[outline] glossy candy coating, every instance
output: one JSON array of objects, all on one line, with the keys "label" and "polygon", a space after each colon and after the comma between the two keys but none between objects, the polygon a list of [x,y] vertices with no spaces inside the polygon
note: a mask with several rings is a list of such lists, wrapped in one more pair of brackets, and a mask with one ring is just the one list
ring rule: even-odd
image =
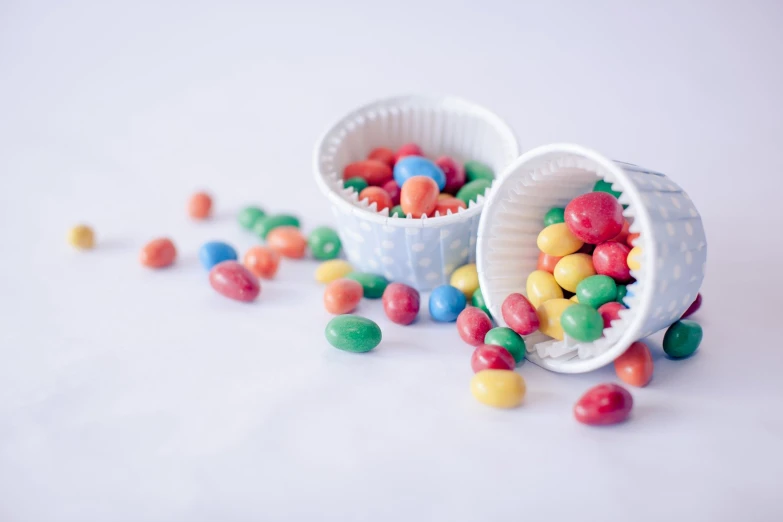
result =
[{"label": "glossy candy coating", "polygon": [[590,388],[579,400],[574,407],[574,415],[577,421],[584,424],[597,426],[616,424],[627,419],[633,406],[633,399],[629,392],[622,387],[612,383],[607,383]]},{"label": "glossy candy coating", "polygon": [[463,341],[472,346],[477,346],[484,343],[484,339],[487,333],[491,330],[492,326],[491,320],[487,314],[478,308],[472,306],[468,306],[459,314],[456,323],[458,332]]},{"label": "glossy candy coating", "polygon": [[405,218],[407,217],[405,213],[403,211],[400,205],[397,205],[391,209],[389,215],[390,217],[395,216],[399,218]]},{"label": "glossy candy coating", "polygon": [[629,252],[627,258],[627,264],[631,271],[637,271],[641,269],[642,249],[640,246],[634,246]]},{"label": "glossy candy coating", "polygon": [[558,340],[563,340],[564,336],[564,332],[560,320],[564,311],[573,306],[581,306],[569,300],[560,298],[558,299],[551,299],[545,302],[538,307],[537,312],[540,322],[539,331],[548,336]]},{"label": "glossy candy coating", "polygon": [[343,184],[344,188],[352,188],[355,192],[360,193],[364,189],[368,187],[369,185],[365,179],[360,177],[352,177],[344,180]]},{"label": "glossy candy coating", "polygon": [[515,366],[515,362],[514,358],[504,347],[479,343],[471,356],[471,367],[475,373],[488,369],[501,370],[513,370]]},{"label": "glossy candy coating", "polygon": [[564,215],[565,215],[565,207],[553,207],[545,214],[543,222],[545,227],[555,224],[560,223],[564,223],[565,221]]},{"label": "glossy candy coating", "polygon": [[549,255],[561,257],[577,252],[582,246],[583,242],[571,233],[566,223],[558,223],[545,227],[539,234],[537,238],[537,245],[540,250]]},{"label": "glossy candy coating", "polygon": [[255,275],[260,278],[267,279],[273,279],[279,267],[280,255],[274,250],[270,248],[262,246],[253,246],[245,254],[243,258],[243,265]]},{"label": "glossy candy coating", "polygon": [[393,179],[383,185],[382,187],[389,195],[392,201],[393,206],[399,205],[400,203],[401,189]]},{"label": "glossy candy coating", "polygon": [[450,280],[451,287],[452,286],[459,289],[465,294],[466,299],[471,299],[475,291],[479,288],[479,284],[477,271],[477,267],[475,263],[470,263],[457,268],[452,274]]},{"label": "glossy candy coating", "polygon": [[472,306],[479,308],[485,312],[491,319],[491,314],[488,308],[484,299],[483,294],[480,287],[475,290],[472,296],[471,301]]},{"label": "glossy candy coating", "polygon": [[574,339],[581,342],[591,342],[597,340],[602,336],[604,325],[601,314],[595,309],[585,304],[574,304],[562,312],[560,319],[560,325],[565,334]]},{"label": "glossy candy coating", "polygon": [[610,194],[616,198],[620,197],[622,193],[611,189],[612,184],[603,180],[600,180],[595,183],[593,190],[595,192],[602,192]]},{"label": "glossy candy coating", "polygon": [[381,186],[393,178],[392,169],[387,163],[375,160],[365,160],[363,161],[355,162],[348,165],[344,168],[343,175],[344,180],[356,177],[360,177],[366,181],[369,186]]},{"label": "glossy candy coating", "polygon": [[498,408],[513,408],[519,406],[523,401],[526,391],[526,384],[521,375],[512,370],[499,370],[487,369],[476,373],[471,380],[471,393],[482,404]]},{"label": "glossy candy coating", "polygon": [[242,209],[238,214],[237,219],[241,227],[247,230],[252,230],[258,219],[263,218],[266,214],[262,209],[256,206],[249,206]]},{"label": "glossy candy coating", "polygon": [[354,311],[363,297],[363,288],[361,284],[356,281],[342,278],[331,282],[325,288],[323,298],[324,306],[328,313],[339,315],[350,313]]},{"label": "glossy candy coating", "polygon": [[440,198],[439,196],[435,209],[435,213],[441,216],[449,215],[449,213],[454,214],[458,213],[460,209],[465,209],[466,207],[465,203],[461,200],[454,197]]},{"label": "glossy candy coating", "polygon": [[308,243],[312,256],[318,260],[329,260],[337,258],[341,250],[342,244],[338,234],[332,227],[322,226],[311,231],[308,238]]},{"label": "glossy candy coating", "polygon": [[611,277],[604,275],[594,275],[584,279],[577,285],[576,294],[578,298],[578,302],[592,307],[596,309],[609,302],[616,301],[617,295],[617,286],[615,282]]},{"label": "glossy candy coating", "polygon": [[[380,187],[374,186],[369,186],[361,191],[359,195],[359,201],[366,201],[368,206],[372,206],[373,202],[376,206],[375,211],[380,212],[384,209],[393,207],[393,203],[390,194]],[[372,211],[372,208],[367,209]]]},{"label": "glossy candy coating", "polygon": [[352,279],[359,282],[363,286],[364,292],[364,297],[370,299],[378,299],[382,297],[386,288],[389,283],[387,279],[381,275],[363,272],[353,272],[345,275],[345,278]]},{"label": "glossy candy coating", "polygon": [[320,283],[328,283],[346,276],[354,270],[350,263],[341,259],[336,259],[322,262],[315,271],[315,280]]},{"label": "glossy candy coating", "polygon": [[465,175],[468,182],[471,182],[480,179],[491,181],[495,180],[495,176],[492,168],[487,165],[480,162],[471,160],[464,163],[464,167]]},{"label": "glossy candy coating", "polygon": [[664,336],[663,343],[663,347],[664,351],[669,357],[677,359],[691,356],[698,349],[703,337],[703,330],[699,324],[690,320],[681,320],[672,324],[667,330]]},{"label": "glossy candy coating", "polygon": [[537,266],[537,270],[542,270],[550,273],[554,273],[555,267],[562,257],[548,255],[540,251]]},{"label": "glossy candy coating", "polygon": [[200,192],[192,195],[188,203],[188,213],[191,218],[199,220],[207,219],[211,215],[212,207],[212,199],[210,195],[204,192]]},{"label": "glossy candy coating", "polygon": [[429,300],[428,306],[430,315],[433,320],[437,322],[454,322],[465,307],[466,305],[466,297],[462,291],[450,285],[442,285],[432,290]]},{"label": "glossy candy coating", "polygon": [[478,196],[483,196],[488,188],[490,187],[492,182],[488,180],[479,179],[465,184],[462,188],[461,187],[455,196],[460,199],[470,208],[470,201],[477,201]]},{"label": "glossy candy coating", "polygon": [[221,262],[229,260],[237,260],[238,256],[234,248],[226,243],[218,241],[212,241],[202,245],[199,250],[199,259],[203,267],[208,270],[212,269],[216,265]]},{"label": "glossy candy coating", "polygon": [[637,341],[632,344],[627,350],[614,361],[614,367],[618,378],[627,384],[638,387],[643,387],[647,385],[652,378],[654,369],[654,363],[649,348],[643,342]]},{"label": "glossy candy coating", "polygon": [[390,283],[383,292],[382,301],[385,313],[390,320],[396,324],[403,325],[409,325],[417,318],[420,308],[420,296],[417,290],[407,285],[400,283]]},{"label": "glossy candy coating", "polygon": [[219,293],[228,298],[244,302],[250,302],[256,299],[260,292],[261,288],[257,277],[241,264],[237,261],[230,260],[220,262],[211,268],[209,275],[210,285]]},{"label": "glossy candy coating", "polygon": [[611,327],[611,322],[620,318],[619,312],[626,308],[623,304],[615,301],[613,302],[606,303],[599,307],[597,311],[601,316],[603,323],[603,328],[605,329]]},{"label": "glossy candy coating", "polygon": [[373,321],[366,318],[353,315],[340,315],[330,320],[325,329],[325,335],[328,342],[333,346],[338,349],[350,352],[361,353],[367,352],[378,346],[382,339],[382,333],[380,327]]},{"label": "glossy candy coating", "polygon": [[394,167],[394,179],[400,187],[404,187],[405,183],[412,177],[421,176],[428,177],[432,179],[436,182],[439,192],[445,187],[446,179],[444,172],[432,161],[426,158],[419,156],[408,156],[398,160]]},{"label": "glossy candy coating", "polygon": [[278,214],[274,215],[270,215],[257,219],[255,224],[253,227],[253,233],[262,239],[266,239],[269,233],[277,227],[286,226],[300,227],[300,222],[298,218],[292,215],[286,214]]},{"label": "glossy candy coating", "polygon": [[140,252],[140,263],[145,266],[151,268],[161,268],[169,266],[173,264],[176,258],[176,249],[172,241],[167,238],[158,238],[147,243]]},{"label": "glossy candy coating", "polygon": [[436,164],[444,173],[446,179],[446,183],[443,192],[454,195],[458,192],[461,187],[465,185],[466,179],[465,170],[454,160],[450,157],[446,156],[442,156],[436,160]]},{"label": "glossy candy coating", "polygon": [[702,302],[702,297],[700,293],[699,293],[694,301],[684,313],[680,319],[685,319],[700,309]]},{"label": "glossy candy coating", "polygon": [[92,249],[95,244],[95,236],[92,228],[86,225],[76,225],[68,231],[68,242],[76,248],[84,250]]},{"label": "glossy candy coating", "polygon": [[609,241],[596,246],[592,256],[593,265],[597,274],[609,276],[619,283],[626,283],[631,280],[631,275],[627,260],[630,249],[624,244],[613,241]]},{"label": "glossy candy coating", "polygon": [[508,327],[520,335],[528,335],[536,331],[539,327],[540,322],[535,308],[525,296],[519,293],[512,293],[506,297],[501,306],[501,314]]},{"label": "glossy candy coating", "polygon": [[565,222],[572,234],[585,243],[598,244],[611,239],[619,234],[623,227],[624,219],[622,213],[622,207],[614,196],[603,192],[591,192],[579,196],[571,200],[566,207],[565,214]]},{"label": "glossy candy coating", "polygon": [[414,218],[419,218],[424,215],[429,216],[433,215],[437,206],[439,190],[437,183],[431,178],[426,176],[414,176],[407,179],[402,187],[400,198],[400,205],[403,211],[406,215],[410,215]]},{"label": "glossy candy coating", "polygon": [[411,156],[424,156],[423,152],[420,146],[414,143],[408,143],[400,147],[396,153],[396,160],[399,160],[401,158]]},{"label": "glossy candy coating", "polygon": [[564,256],[557,264],[554,271],[554,277],[558,285],[564,290],[571,292],[575,292],[579,283],[583,280],[596,274],[595,273],[591,256],[587,254],[576,253]]},{"label": "glossy candy coating", "polygon": [[513,357],[517,364],[521,363],[524,359],[526,354],[526,345],[524,339],[510,328],[506,327],[496,327],[488,331],[484,339],[484,344],[500,346],[504,347]]},{"label": "glossy candy coating", "polygon": [[551,273],[540,270],[537,270],[530,273],[526,282],[526,294],[528,299],[536,309],[549,299],[563,299],[563,290],[557,283],[554,277]]},{"label": "glossy candy coating", "polygon": [[390,167],[393,167],[396,160],[396,153],[392,150],[388,148],[384,147],[379,147],[372,150],[368,155],[367,159],[379,161],[386,164]]},{"label": "glossy candy coating", "polygon": [[267,236],[267,245],[284,257],[295,259],[300,259],[304,257],[307,249],[307,240],[298,228],[293,226],[282,226],[274,229]]}]

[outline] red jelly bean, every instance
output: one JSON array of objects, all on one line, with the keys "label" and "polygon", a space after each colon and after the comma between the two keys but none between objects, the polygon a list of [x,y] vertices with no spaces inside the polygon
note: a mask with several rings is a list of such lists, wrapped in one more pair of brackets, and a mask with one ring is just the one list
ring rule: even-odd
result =
[{"label": "red jelly bean", "polygon": [[623,354],[614,361],[614,365],[617,376],[625,383],[633,386],[644,387],[649,383],[653,376],[654,364],[649,348],[642,342],[637,341],[630,346]]},{"label": "red jelly bean", "polygon": [[328,284],[324,291],[323,301],[326,310],[330,313],[337,315],[349,313],[355,310],[362,298],[364,294],[363,286],[357,281],[350,279],[337,279]]},{"label": "red jelly bean", "polygon": [[630,248],[624,244],[611,241],[596,246],[592,256],[593,265],[597,274],[611,276],[617,283],[626,283],[632,280],[631,273],[627,261],[628,255]]},{"label": "red jelly bean", "polygon": [[621,386],[611,383],[597,385],[587,391],[574,406],[574,415],[577,421],[590,425],[609,425],[618,423],[627,419],[633,406],[633,399],[630,393]]},{"label": "red jelly bean", "polygon": [[368,205],[376,204],[376,211],[379,212],[386,208],[391,208],[393,205],[391,197],[383,188],[372,186],[364,189],[359,193],[359,201],[367,200]]},{"label": "red jelly bean", "polygon": [[443,192],[455,195],[462,186],[465,185],[466,179],[464,168],[451,158],[447,156],[442,156],[436,160],[436,164],[445,173],[446,183]]},{"label": "red jelly bean", "polygon": [[554,269],[557,263],[563,257],[554,256],[540,252],[537,266],[537,270],[541,270],[554,274]]},{"label": "red jelly bean", "polygon": [[604,304],[600,306],[597,310],[603,319],[604,329],[611,327],[611,321],[619,319],[619,311],[626,308],[624,305],[618,302],[613,301]]},{"label": "red jelly bean", "polygon": [[395,163],[395,152],[388,148],[383,147],[379,147],[372,150],[369,154],[367,158],[369,160],[374,160],[379,161],[386,164],[390,167],[393,167]]},{"label": "red jelly bean", "polygon": [[400,283],[392,283],[387,285],[383,293],[382,299],[384,310],[387,316],[392,322],[402,325],[409,325],[415,320],[419,312],[420,306],[420,296],[417,290],[407,285]]},{"label": "red jelly bean", "polygon": [[622,207],[613,195],[603,192],[590,192],[574,198],[565,208],[565,222],[573,235],[586,243],[597,244],[607,241],[618,235],[623,227]]},{"label": "red jelly bean", "polygon": [[492,328],[492,324],[488,315],[482,310],[472,306],[467,306],[459,315],[456,322],[459,335],[465,342],[473,346],[477,346],[483,343],[487,332]]},{"label": "red jelly bean", "polygon": [[389,165],[380,161],[374,160],[366,160],[349,164],[344,169],[342,178],[346,180],[353,177],[359,177],[364,179],[369,185],[376,186],[381,186],[393,178],[393,171]]},{"label": "red jelly bean", "polygon": [[681,317],[682,320],[688,317],[693,314],[700,309],[702,302],[702,297],[700,293],[699,293],[694,301],[685,312]]},{"label": "red jelly bean", "polygon": [[257,277],[241,264],[237,261],[229,260],[217,264],[210,270],[209,279],[211,286],[219,293],[229,298],[245,302],[250,302],[256,299],[260,292],[261,288]]},{"label": "red jelly bean", "polygon": [[421,148],[417,144],[413,143],[409,143],[404,145],[399,148],[396,154],[396,160],[398,161],[400,158],[408,156],[424,156]]},{"label": "red jelly bean", "polygon": [[448,197],[444,198],[439,198],[436,204],[435,212],[440,214],[441,216],[448,215],[449,210],[453,214],[458,213],[460,209],[464,209],[467,208],[465,203],[460,199],[453,197]]},{"label": "red jelly bean", "polygon": [[513,293],[508,296],[502,304],[501,311],[503,318],[507,325],[519,335],[529,335],[539,328],[540,322],[536,310],[530,302],[524,295],[517,293]]},{"label": "red jelly bean", "polygon": [[400,204],[400,188],[395,180],[390,180],[381,187],[388,193],[391,198],[393,206]]},{"label": "red jelly bean", "polygon": [[471,367],[475,373],[488,369],[513,370],[515,366],[515,361],[512,355],[503,347],[495,345],[480,344],[474,351],[471,358]]}]

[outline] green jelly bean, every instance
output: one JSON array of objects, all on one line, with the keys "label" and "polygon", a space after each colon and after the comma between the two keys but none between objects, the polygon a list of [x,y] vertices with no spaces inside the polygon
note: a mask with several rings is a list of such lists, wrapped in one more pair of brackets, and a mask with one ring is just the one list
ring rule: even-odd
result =
[{"label": "green jelly bean", "polygon": [[476,201],[478,196],[484,194],[487,189],[491,186],[491,180],[482,179],[478,179],[464,185],[457,193],[456,197],[464,202],[468,207],[471,201]]},{"label": "green jelly bean", "polygon": [[570,306],[563,311],[560,318],[560,323],[563,330],[569,337],[581,342],[591,342],[600,338],[603,332],[603,319],[597,310],[580,302],[581,303]]},{"label": "green jelly bean", "polygon": [[352,272],[345,276],[346,278],[354,280],[358,282],[362,285],[364,292],[364,297],[370,299],[377,299],[381,298],[389,282],[387,279],[380,275],[376,274],[360,272]]},{"label": "green jelly bean", "polygon": [[280,214],[278,215],[272,215],[263,217],[257,220],[253,228],[253,232],[262,239],[265,239],[271,230],[281,226],[293,226],[299,228],[300,226],[300,220],[294,216],[285,214]]},{"label": "green jelly bean", "polygon": [[400,205],[397,205],[392,208],[389,215],[390,217],[395,216],[399,217],[400,218],[405,218],[406,216],[402,209]]},{"label": "green jelly bean", "polygon": [[488,316],[492,317],[490,312],[487,306],[482,293],[481,288],[477,288],[474,292],[472,296],[471,301],[472,306],[476,307],[484,311]]},{"label": "green jelly bean", "polygon": [[526,353],[526,345],[524,339],[510,328],[504,327],[497,327],[488,331],[485,337],[484,344],[495,345],[504,347],[513,357],[517,365],[524,360]]},{"label": "green jelly bean", "polygon": [[309,234],[308,245],[314,258],[318,260],[329,260],[337,258],[340,252],[342,244],[340,239],[336,231],[329,227],[322,226],[315,229]]},{"label": "green jelly bean", "polygon": [[626,296],[628,291],[627,289],[627,285],[617,285],[617,296],[616,301],[622,304],[626,304],[623,301]]},{"label": "green jelly bean", "polygon": [[576,294],[579,303],[591,306],[596,309],[602,305],[617,299],[617,285],[611,277],[604,275],[595,275],[586,278],[579,282],[576,288]]},{"label": "green jelly bean", "polygon": [[352,177],[344,181],[343,184],[345,188],[351,188],[357,193],[362,191],[363,189],[368,187],[368,184],[366,180],[360,177]]},{"label": "green jelly bean", "polygon": [[252,230],[258,220],[266,215],[264,211],[258,207],[254,206],[248,206],[240,211],[237,217],[240,226],[248,230]]},{"label": "green jelly bean", "polygon": [[698,349],[703,337],[703,331],[701,326],[696,322],[689,320],[681,320],[672,324],[667,330],[664,336],[663,343],[664,352],[669,356],[676,359],[683,358],[690,356]]},{"label": "green jelly bean", "polygon": [[378,346],[382,339],[382,333],[378,324],[371,320],[363,317],[352,315],[340,315],[332,319],[327,325],[325,331],[325,335],[328,342],[333,346],[341,350],[358,353],[367,352]]},{"label": "green jelly bean", "polygon": [[595,183],[593,190],[595,192],[605,192],[611,194],[616,198],[619,198],[622,193],[617,191],[612,190],[612,184],[604,180],[600,180]]},{"label": "green jelly bean", "polygon": [[487,165],[477,161],[469,161],[464,164],[464,168],[467,181],[470,182],[481,179],[493,181],[495,177],[493,170]]},{"label": "green jelly bean", "polygon": [[544,228],[551,225],[565,222],[564,218],[565,208],[559,207],[554,207],[547,212],[544,217]]}]

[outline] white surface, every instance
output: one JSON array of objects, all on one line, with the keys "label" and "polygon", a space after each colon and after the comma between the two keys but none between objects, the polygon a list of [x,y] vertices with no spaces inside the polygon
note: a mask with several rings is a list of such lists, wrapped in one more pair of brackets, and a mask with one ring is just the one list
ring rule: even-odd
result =
[{"label": "white surface", "polygon": [[[780,296],[780,172],[776,156],[783,141],[781,7],[778,2],[585,3],[526,5],[510,1],[429,5],[419,2],[382,5],[270,3],[263,7],[90,3],[70,7],[17,2],[0,4],[0,395],[0,521],[415,520],[612,520],[769,521],[783,518],[779,495],[783,432]],[[679,363],[656,357],[656,377],[648,389],[632,390],[637,406],[628,425],[592,430],[572,420],[571,405],[588,386],[615,379],[611,368],[581,376],[556,375],[527,364],[521,369],[530,389],[524,408],[497,412],[475,402],[469,393],[470,349],[459,341],[453,326],[431,324],[426,315],[412,328],[396,327],[383,320],[380,302],[362,302],[361,312],[381,321],[386,339],[376,352],[362,356],[338,352],[324,342],[320,289],[311,282],[312,262],[287,263],[253,306],[233,303],[214,295],[194,254],[203,240],[224,237],[243,249],[253,243],[233,222],[236,209],[254,199],[273,210],[298,210],[307,228],[329,222],[328,204],[312,181],[311,150],[318,135],[342,113],[379,96],[416,91],[453,93],[487,105],[513,124],[525,148],[553,141],[571,141],[669,174],[692,196],[704,218],[710,247],[704,309],[697,317],[706,329],[699,355]],[[140,269],[135,258],[145,240],[165,234],[173,236],[182,254],[177,268],[157,274]],[[200,186],[215,192],[219,219],[196,226],[183,217],[186,196]],[[71,251],[64,240],[68,226],[84,219],[96,226],[100,247],[87,255]]]}]

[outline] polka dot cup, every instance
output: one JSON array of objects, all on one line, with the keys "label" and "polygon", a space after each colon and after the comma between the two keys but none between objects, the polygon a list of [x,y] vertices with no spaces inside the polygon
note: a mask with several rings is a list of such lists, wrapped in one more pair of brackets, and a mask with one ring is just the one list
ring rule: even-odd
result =
[{"label": "polka dot cup", "polygon": [[430,157],[449,155],[459,162],[477,160],[487,164],[498,174],[519,155],[515,135],[508,125],[488,110],[460,99],[406,96],[382,100],[359,108],[334,124],[318,142],[315,151],[315,177],[322,191],[330,200],[346,255],[356,269],[381,274],[391,280],[407,284],[423,292],[448,282],[451,272],[459,266],[476,261],[476,237],[484,196],[456,214],[417,219],[389,217],[388,209],[378,213],[375,206],[358,200],[356,192],[343,187],[342,172],[346,164],[365,159],[373,148],[382,146],[395,149],[406,143],[418,143]]},{"label": "polka dot cup", "polygon": [[580,343],[573,340],[555,341],[536,333],[528,337],[528,359],[550,370],[566,373],[582,373],[604,366],[618,357],[634,342],[665,328],[678,319],[695,299],[704,278],[707,252],[706,237],[700,215],[687,194],[665,175],[642,167],[612,160],[582,146],[557,144],[537,148],[523,155],[506,169],[488,197],[479,227],[477,253],[479,279],[485,301],[494,317],[502,324],[500,306],[507,295],[516,292],[525,294],[527,275],[536,269],[539,251],[535,242],[547,210],[556,206],[563,207],[574,197],[591,190],[598,178],[610,182],[613,190],[623,192],[619,202],[627,206],[623,215],[634,220],[629,231],[642,233],[636,244],[642,248],[641,267],[631,273],[637,281],[628,287],[627,306],[601,339],[590,343]]}]

